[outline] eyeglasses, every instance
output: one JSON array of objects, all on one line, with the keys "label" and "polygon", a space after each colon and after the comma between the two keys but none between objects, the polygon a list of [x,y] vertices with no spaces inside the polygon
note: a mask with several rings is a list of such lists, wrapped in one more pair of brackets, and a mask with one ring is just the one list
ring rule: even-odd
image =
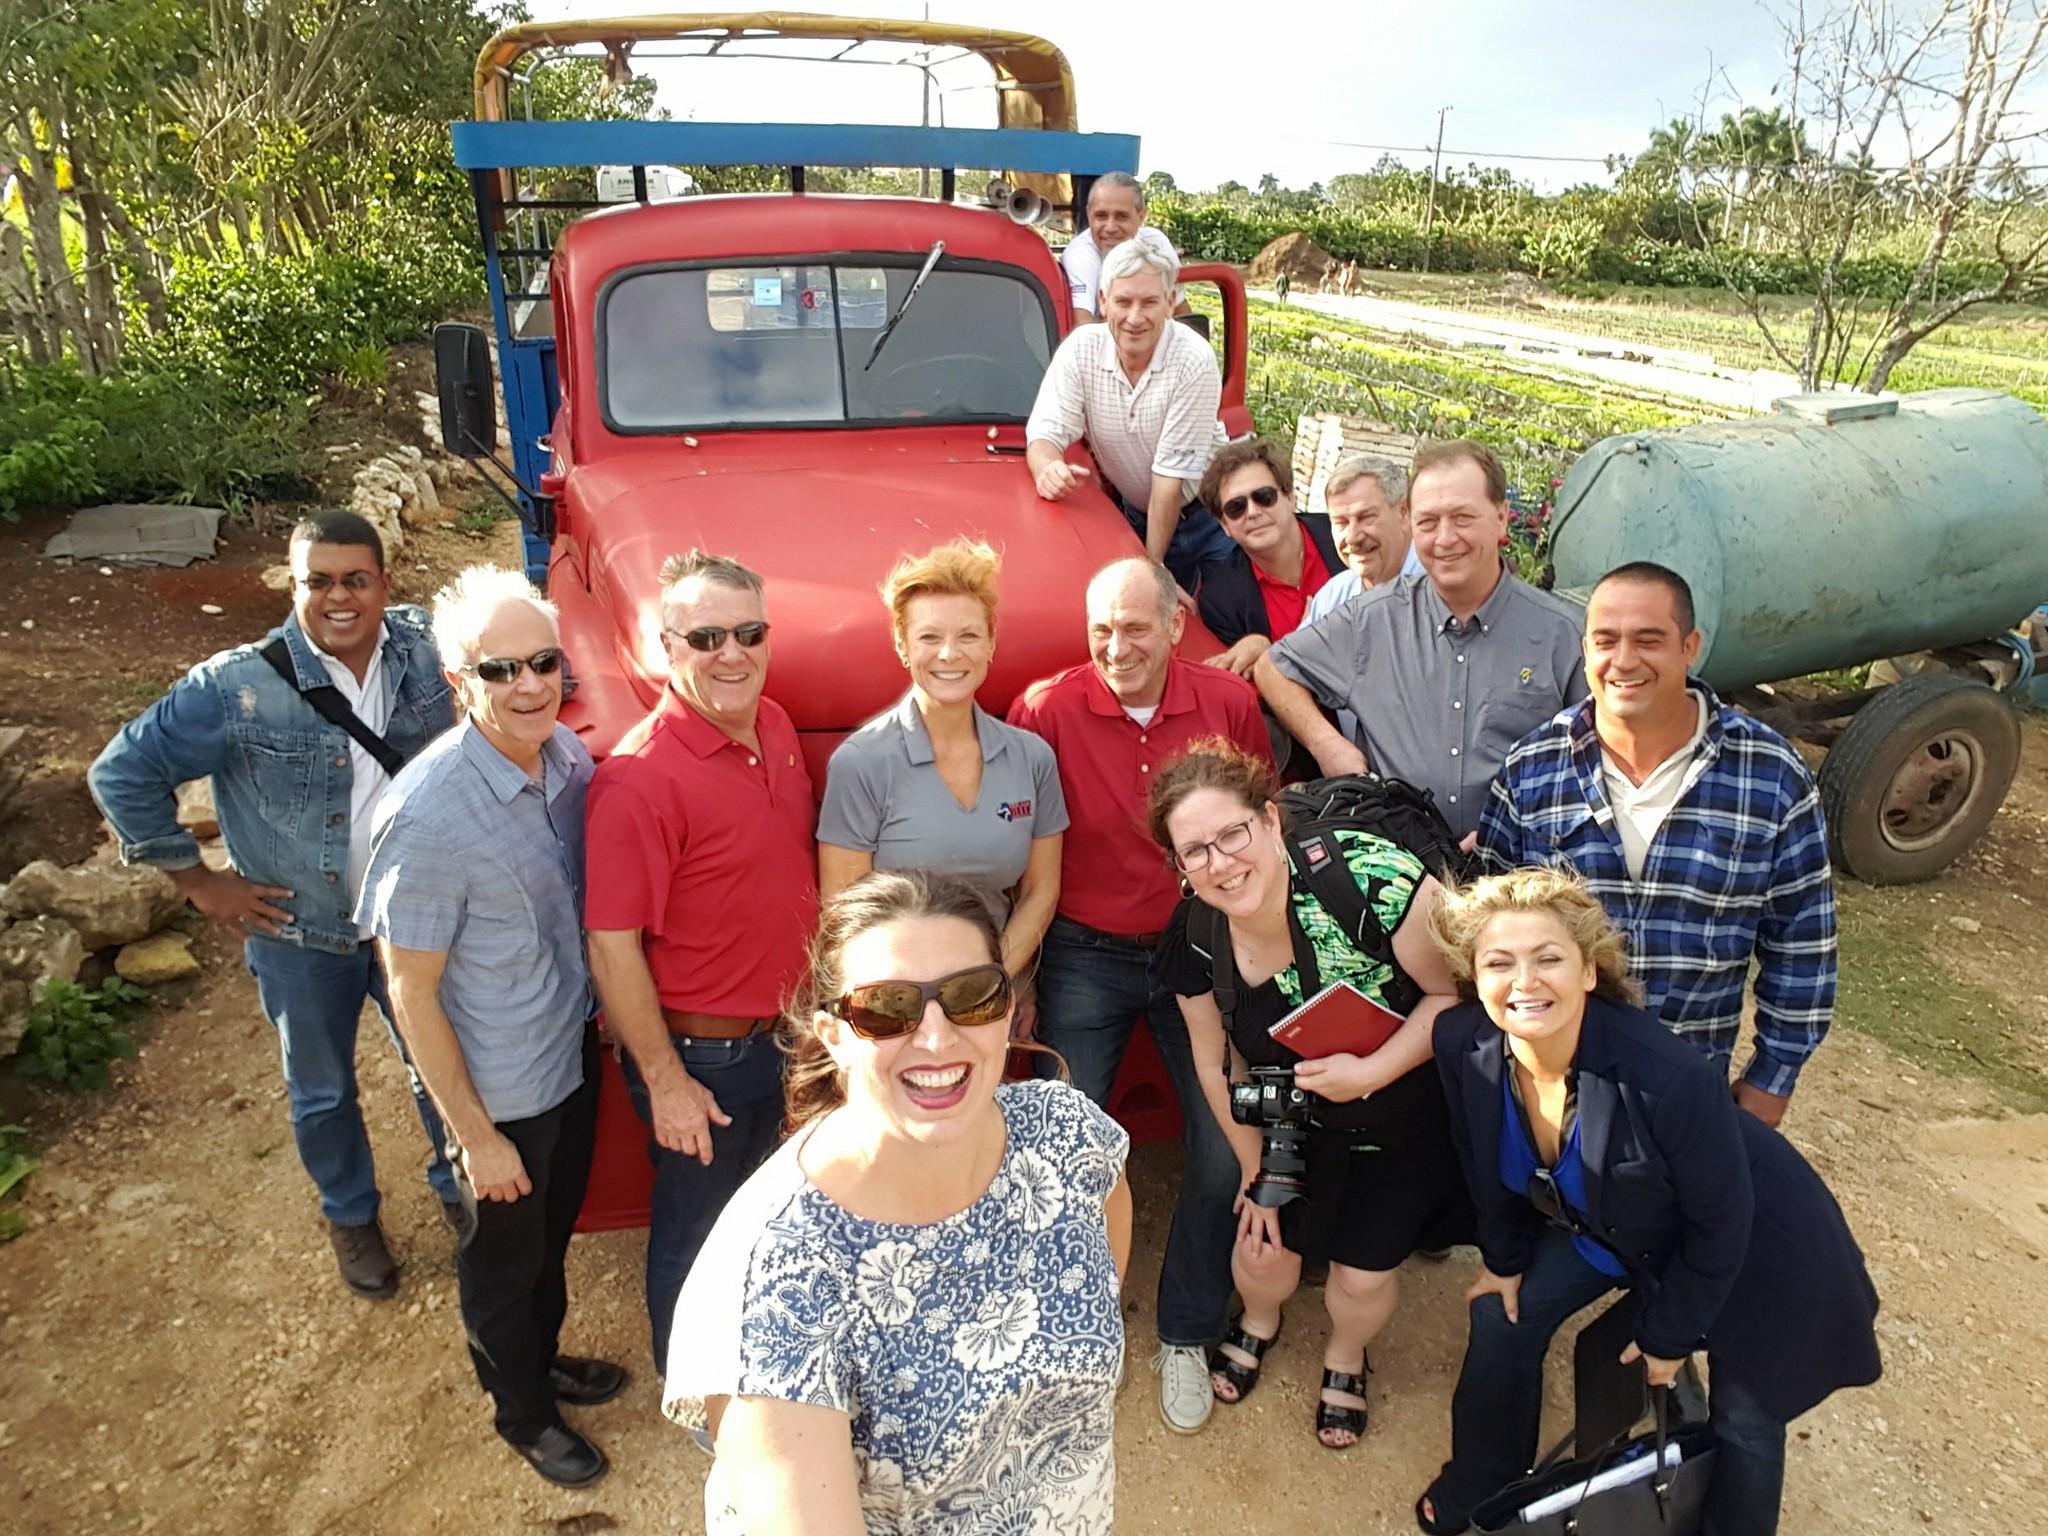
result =
[{"label": "eyeglasses", "polygon": [[702,626],[685,631],[669,629],[665,632],[682,639],[692,650],[708,653],[721,649],[729,635],[743,648],[752,649],[763,643],[769,634],[770,626],[766,621],[750,621],[733,627]]},{"label": "eyeglasses", "polygon": [[[381,579],[381,573],[355,571],[340,579],[338,583],[354,594],[371,590]],[[306,591],[317,594],[327,592],[337,584],[337,579],[324,573],[311,573],[294,579]]]},{"label": "eyeglasses", "polygon": [[1257,488],[1247,494],[1232,497],[1222,503],[1220,513],[1225,520],[1234,521],[1244,514],[1249,504],[1254,503],[1262,509],[1271,509],[1280,498],[1281,492],[1276,485],[1265,485]]},{"label": "eyeglasses", "polygon": [[848,1024],[861,1037],[874,1042],[898,1038],[916,1029],[930,1001],[937,1000],[946,1017],[959,1027],[990,1024],[1008,1015],[1014,994],[1009,973],[1000,963],[992,962],[958,971],[933,982],[894,980],[859,985],[823,1005],[826,1012]]},{"label": "eyeglasses", "polygon": [[1249,846],[1255,818],[1228,827],[1212,839],[1174,851],[1171,857],[1175,867],[1184,873],[1200,871],[1208,866],[1213,851],[1228,854],[1239,853]]},{"label": "eyeglasses", "polygon": [[459,669],[474,674],[488,683],[503,684],[516,680],[522,669],[529,669],[537,676],[550,676],[563,666],[564,654],[560,648],[548,648],[524,658],[514,657],[483,658]]}]

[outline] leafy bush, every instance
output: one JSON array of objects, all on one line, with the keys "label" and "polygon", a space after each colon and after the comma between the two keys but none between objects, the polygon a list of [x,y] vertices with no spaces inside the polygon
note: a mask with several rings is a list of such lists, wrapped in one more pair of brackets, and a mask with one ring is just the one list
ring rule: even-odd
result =
[{"label": "leafy bush", "polygon": [[[0,1200],[5,1200],[41,1163],[27,1151],[26,1131],[19,1125],[0,1125]],[[10,1203],[0,1205],[0,1244],[11,1240],[25,1231],[26,1223],[20,1212]]]},{"label": "leafy bush", "polygon": [[28,1024],[15,1061],[22,1074],[73,1087],[100,1088],[107,1084],[109,1063],[133,1050],[125,1026],[149,1003],[146,991],[119,979],[110,979],[97,988],[86,988],[74,982],[47,982],[32,1005]]},{"label": "leafy bush", "polygon": [[[1249,263],[1265,245],[1287,233],[1303,232],[1338,261],[1355,260],[1360,266],[1387,269],[1420,269],[1425,247],[1421,223],[1401,218],[1366,219],[1330,210],[1309,214],[1246,212],[1218,202],[1158,207],[1157,222],[1186,260]],[[1519,264],[1521,247],[1531,230],[1512,220],[1490,221],[1476,218],[1461,223],[1437,222],[1427,243],[1433,270],[1452,272],[1503,270]]]},{"label": "leafy bush", "polygon": [[[1762,293],[1792,295],[1814,293],[1819,271],[1795,252],[1712,251],[1696,247],[1638,239],[1623,250],[1603,246],[1595,252],[1588,274],[1596,279],[1648,286],[1677,287],[1718,287],[1730,284]],[[1846,258],[1837,277],[1838,290],[1847,295],[1889,300],[1902,295],[1917,266],[1917,258],[1877,254]],[[1993,263],[1954,257],[1943,263],[1938,282],[1939,292],[1952,294],[1972,287],[1995,285],[2000,271]]]},{"label": "leafy bush", "polygon": [[134,372],[88,380],[68,368],[25,369],[0,400],[0,519],[14,522],[25,509],[76,505],[97,497],[116,500],[160,499],[229,506],[251,497],[297,494],[311,485],[306,407],[300,398],[252,407],[239,388],[217,375]]}]

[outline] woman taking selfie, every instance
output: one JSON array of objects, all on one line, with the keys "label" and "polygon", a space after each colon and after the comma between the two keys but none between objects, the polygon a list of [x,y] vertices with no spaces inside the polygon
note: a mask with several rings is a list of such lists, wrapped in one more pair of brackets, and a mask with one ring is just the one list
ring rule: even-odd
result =
[{"label": "woman taking selfie", "polygon": [[[1210,1359],[1217,1400],[1240,1403],[1252,1391],[1306,1257],[1329,1261],[1325,1295],[1331,1326],[1313,1424],[1320,1444],[1336,1451],[1354,1445],[1366,1430],[1366,1348],[1390,1318],[1399,1297],[1395,1270],[1413,1251],[1443,1249],[1470,1236],[1470,1214],[1430,1053],[1432,1021],[1456,1000],[1451,975],[1429,938],[1427,922],[1440,890],[1416,857],[1387,839],[1351,830],[1332,833],[1373,932],[1355,941],[1290,868],[1271,769],[1230,743],[1211,738],[1161,772],[1148,802],[1152,833],[1192,889],[1161,939],[1157,961],[1162,978],[1178,995],[1209,1107],[1238,1153],[1243,1172],[1233,1272],[1244,1313]],[[1259,1201],[1262,1129],[1232,1120],[1225,1068],[1238,1080],[1249,1067],[1292,1068],[1294,1083],[1310,1095],[1301,1196],[1275,1208]],[[1321,985],[1344,981],[1406,1021],[1375,1052],[1303,1059],[1267,1033]],[[1218,955],[1227,944],[1233,1006],[1227,1019],[1218,1000]]]},{"label": "woman taking selfie", "polygon": [[1465,1531],[1474,1506],[1528,1471],[1538,1446],[1544,1352],[1562,1322],[1620,1285],[1638,1292],[1636,1334],[1622,1361],[1644,1358],[1651,1385],[1669,1385],[1692,1352],[1708,1351],[1711,1419],[1719,1444],[1705,1509],[1706,1536],[1768,1536],[1777,1529],[1787,1423],[1841,1387],[1874,1382],[1881,1368],[1872,1327],[1878,1301],[1841,1211],[1813,1169],[1774,1131],[1734,1105],[1723,1077],[1706,1058],[1632,1003],[1621,940],[1597,900],[1571,874],[1542,868],[1485,879],[1440,903],[1432,925],[1452,970],[1479,998],[1438,1021],[1435,1050],[1476,1206],[1483,1268],[1470,1291],[1471,1337],[1453,1403],[1452,1458],[1416,1507],[1424,1532]]},{"label": "woman taking selfie", "polygon": [[1104,1536],[1111,1530],[1113,1404],[1124,1346],[1119,1294],[1131,1234],[1125,1132],[1073,1087],[1045,1080],[1003,1083],[1013,991],[986,906],[959,881],[912,871],[870,874],[825,903],[804,989],[787,1016],[790,1137],[727,1205],[678,1298],[663,1411],[715,1436],[716,1461],[704,1492],[709,1536],[856,1536],[864,1531],[936,1536],[969,1529],[1044,1529]]}]

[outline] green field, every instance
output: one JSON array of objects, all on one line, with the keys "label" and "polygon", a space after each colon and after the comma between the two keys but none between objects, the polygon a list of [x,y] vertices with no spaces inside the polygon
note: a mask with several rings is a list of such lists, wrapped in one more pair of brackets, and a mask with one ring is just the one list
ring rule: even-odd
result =
[{"label": "green field", "polygon": [[[1475,350],[1452,349],[1306,310],[1253,299],[1246,401],[1261,432],[1291,446],[1298,416],[1324,410],[1369,417],[1420,436],[1474,436],[1497,448],[1522,494],[1535,499],[1589,445],[1604,436],[1712,418],[1712,406],[1621,388],[1590,379],[1558,379],[1528,361]],[[1710,354],[1726,368],[1780,367],[1734,295],[1710,290],[1620,289],[1599,300],[1549,296],[1534,304],[1502,286],[1498,277],[1372,273],[1367,292],[1407,302],[1434,304],[1582,333]],[[2005,390],[2048,412],[2048,310],[1998,305],[1940,332],[1938,340],[1921,345],[1894,373],[1893,384],[1904,391],[1963,385]],[[1788,346],[1803,339],[1805,307],[1795,298],[1765,300]],[[1217,306],[1198,289],[1193,302],[1214,315]]]}]

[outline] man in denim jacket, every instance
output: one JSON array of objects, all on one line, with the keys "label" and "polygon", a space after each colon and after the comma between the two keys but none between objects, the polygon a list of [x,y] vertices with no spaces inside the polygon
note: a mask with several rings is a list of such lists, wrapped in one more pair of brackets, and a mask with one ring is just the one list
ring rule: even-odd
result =
[{"label": "man in denim jacket", "polygon": [[[354,1043],[364,1000],[372,999],[390,1032],[391,1011],[375,948],[351,915],[368,857],[371,814],[390,780],[374,755],[314,709],[301,691],[331,686],[400,759],[409,759],[452,722],[453,704],[423,609],[386,606],[390,584],[376,530],[353,513],[325,512],[301,521],[290,536],[293,612],[265,641],[222,652],[201,663],[111,741],[88,773],[91,792],[120,839],[123,861],[161,866],[200,912],[241,932],[260,1005],[279,1034],[294,1135],[301,1160],[316,1184],[343,1281],[357,1294],[379,1299],[396,1294],[396,1269],[378,1224],[379,1193],[357,1093]],[[210,871],[175,813],[179,784],[209,776],[231,867]],[[433,1152],[428,1175],[450,1225],[460,1229],[462,1211],[437,1114],[414,1073],[415,1102]],[[264,646],[282,638],[296,681],[288,681],[264,658]]]}]

